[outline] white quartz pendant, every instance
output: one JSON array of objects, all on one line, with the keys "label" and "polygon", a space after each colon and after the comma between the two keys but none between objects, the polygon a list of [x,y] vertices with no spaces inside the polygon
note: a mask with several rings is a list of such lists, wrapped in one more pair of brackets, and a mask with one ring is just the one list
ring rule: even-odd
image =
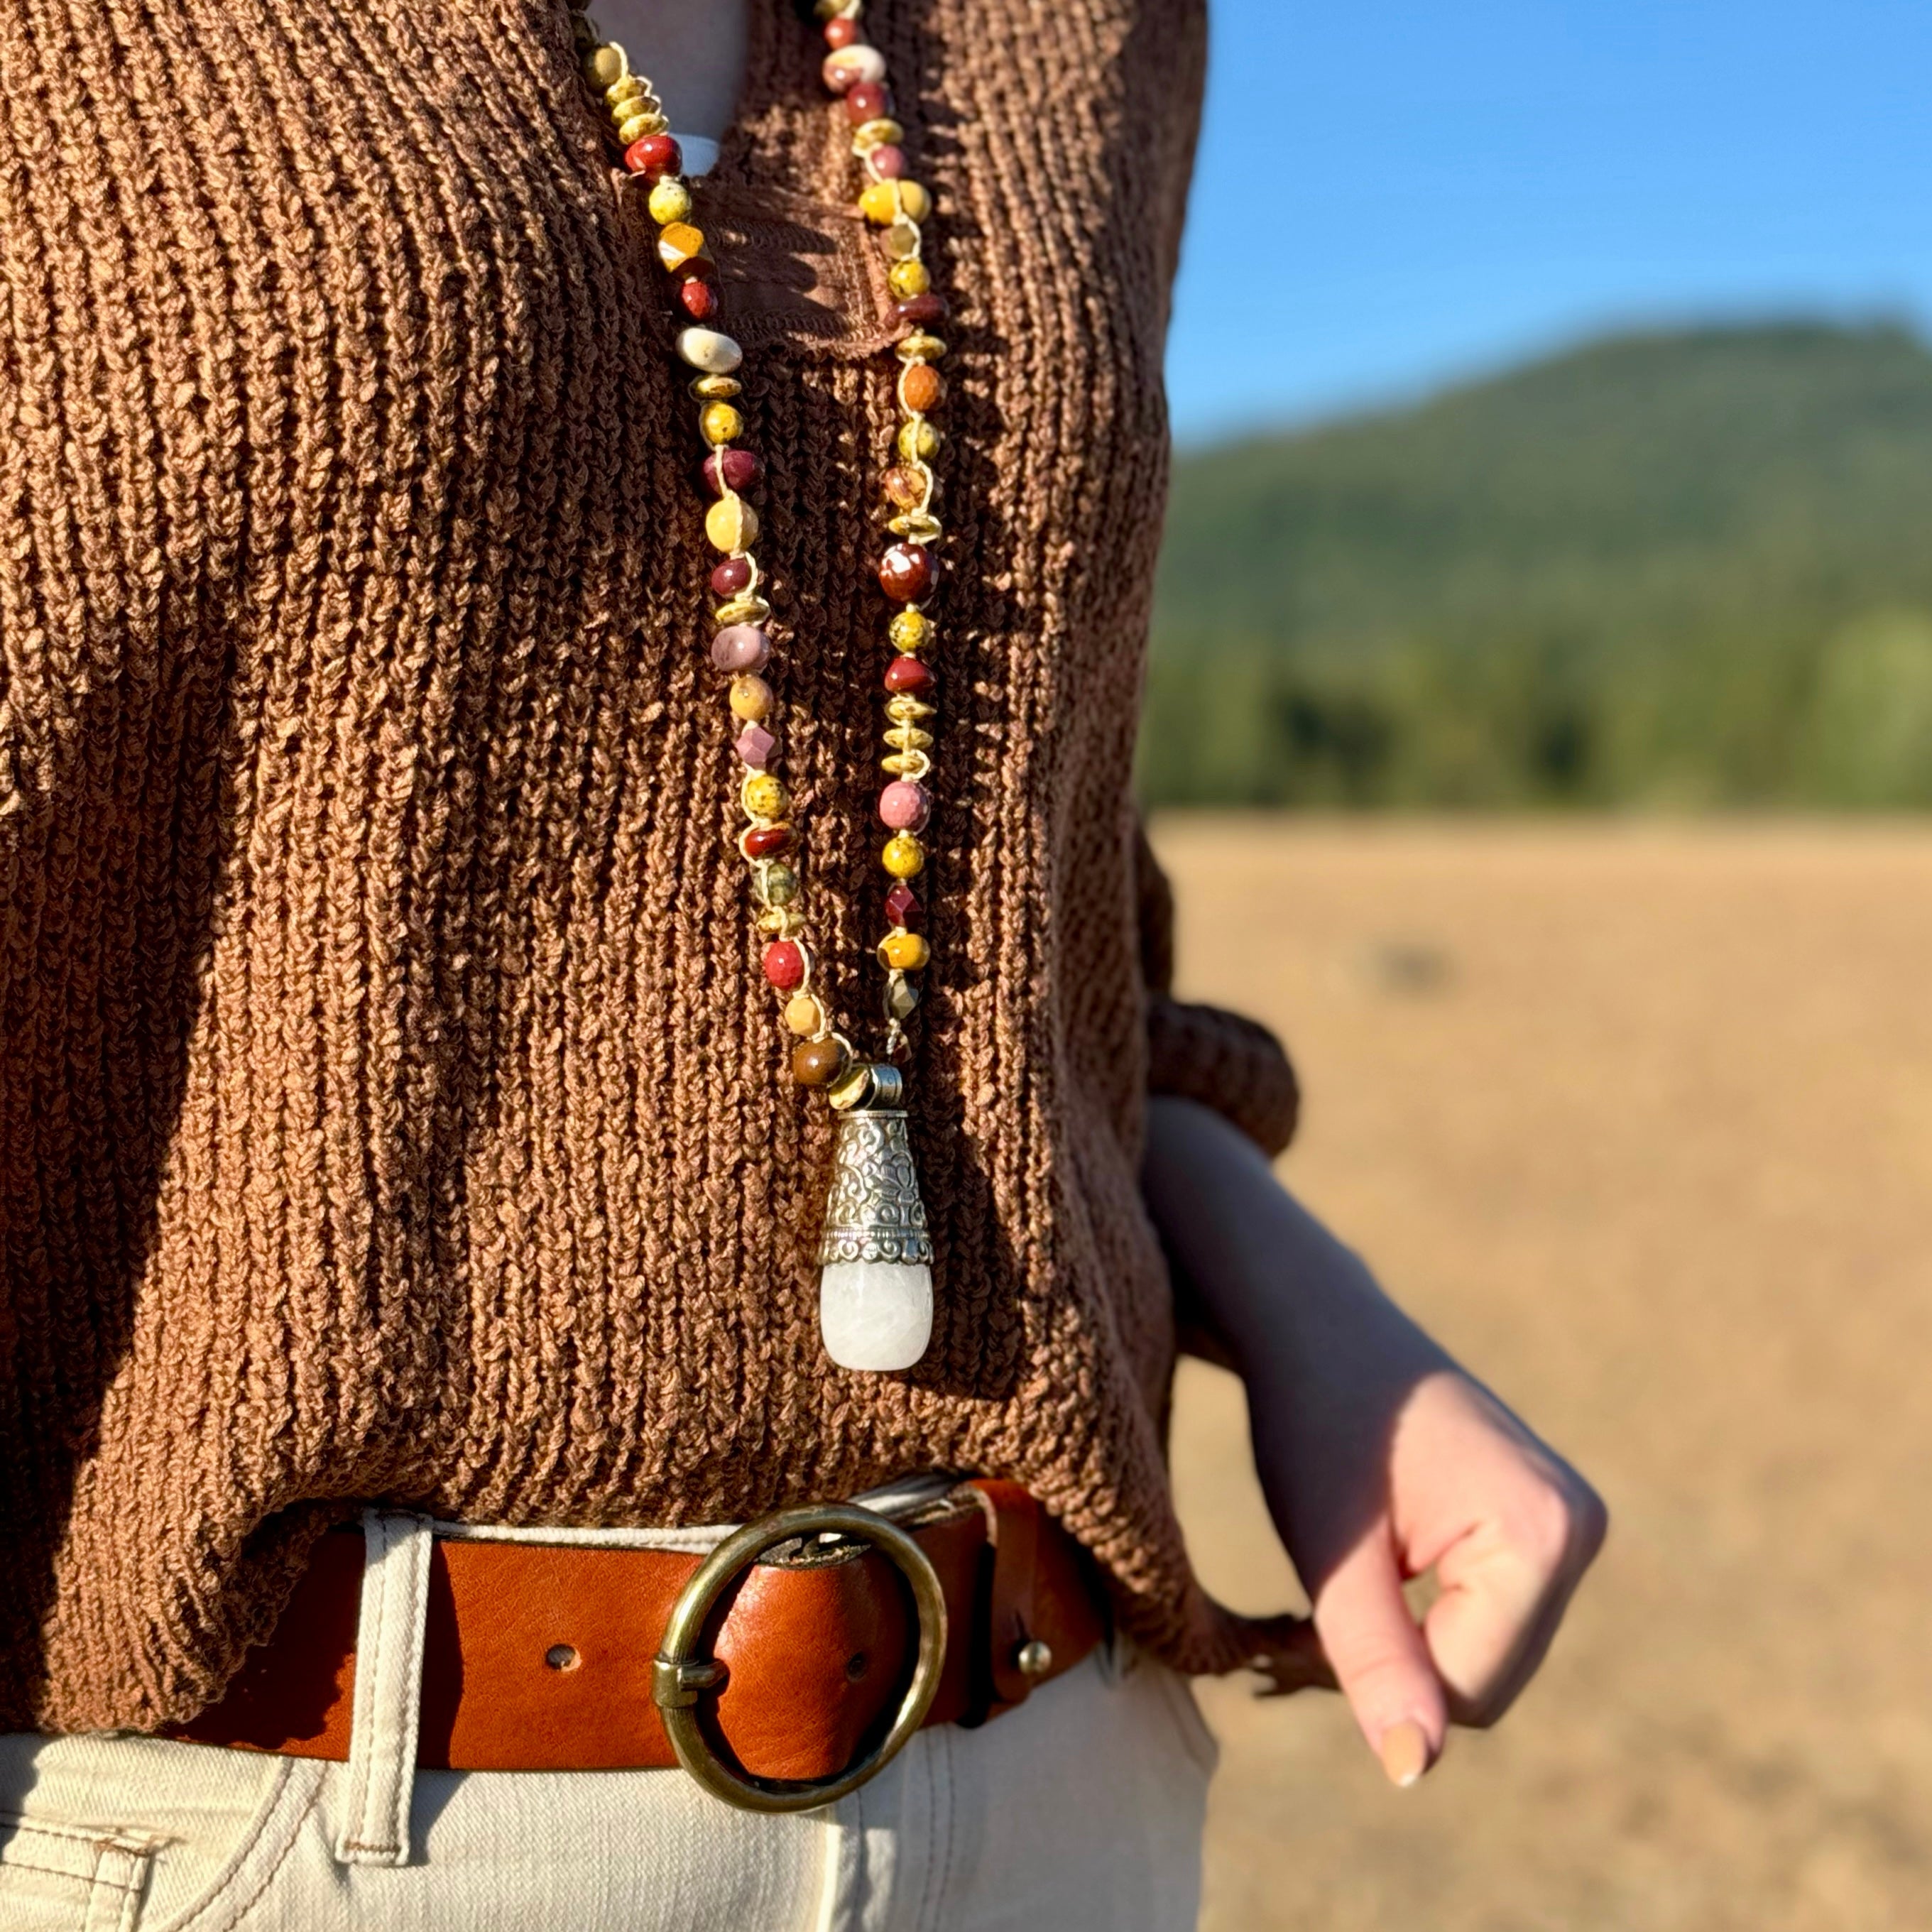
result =
[{"label": "white quartz pendant", "polygon": [[[933,1324],[932,1251],[903,1111],[876,1103],[838,1114],[834,1170],[820,1249],[821,1333],[827,1354],[842,1368],[877,1372],[904,1370],[915,1365],[926,1352]],[[862,1070],[867,1090],[874,1100],[896,1100],[903,1089],[896,1070],[888,1066]]]},{"label": "white quartz pendant", "polygon": [[862,1262],[829,1263],[821,1271],[820,1310],[823,1340],[827,1353],[842,1368],[885,1372],[910,1368],[923,1357],[931,1336],[934,1307],[931,1268],[924,1263]]}]

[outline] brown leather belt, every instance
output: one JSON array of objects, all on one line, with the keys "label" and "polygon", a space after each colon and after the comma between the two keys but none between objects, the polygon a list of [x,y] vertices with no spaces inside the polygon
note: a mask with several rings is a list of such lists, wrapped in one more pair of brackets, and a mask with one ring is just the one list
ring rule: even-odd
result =
[{"label": "brown leather belt", "polygon": [[[705,1558],[663,1550],[436,1538],[423,1651],[418,1765],[462,1770],[561,1770],[669,1766],[680,1761],[658,1702],[699,1705],[710,1746],[755,1781],[815,1785],[839,1778],[900,1712],[922,1631],[912,1593],[892,1559],[866,1544],[807,1535],[742,1569],[724,1583],[701,1627],[716,1666],[686,1666],[682,1680],[702,1690],[666,1700],[659,1654],[680,1601]],[[1010,1708],[1089,1654],[1103,1634],[1103,1615],[1088,1559],[1022,1486],[978,1479],[947,1490],[902,1520],[944,1593],[945,1636],[926,1724],[979,1722]],[[364,1556],[362,1534],[353,1528],[326,1534],[269,1642],[250,1655],[222,1700],[171,1735],[202,1742],[337,1761],[347,1760]]]}]

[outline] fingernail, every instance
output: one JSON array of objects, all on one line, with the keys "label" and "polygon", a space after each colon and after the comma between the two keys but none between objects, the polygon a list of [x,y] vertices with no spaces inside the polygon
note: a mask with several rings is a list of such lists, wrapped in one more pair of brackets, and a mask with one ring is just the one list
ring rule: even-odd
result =
[{"label": "fingernail", "polygon": [[1390,1781],[1399,1788],[1408,1788],[1418,1782],[1428,1768],[1430,1754],[1427,1736],[1418,1721],[1408,1718],[1393,1725],[1382,1735],[1378,1749],[1383,1768]]}]

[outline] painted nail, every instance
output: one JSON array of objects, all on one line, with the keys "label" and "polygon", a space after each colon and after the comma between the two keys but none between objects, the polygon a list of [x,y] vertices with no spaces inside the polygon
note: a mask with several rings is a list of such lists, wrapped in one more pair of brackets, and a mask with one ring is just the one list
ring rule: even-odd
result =
[{"label": "painted nail", "polygon": [[1405,1790],[1417,1783],[1428,1768],[1430,1755],[1426,1735],[1418,1722],[1409,1718],[1393,1725],[1382,1735],[1378,1754],[1386,1775],[1392,1784]]}]

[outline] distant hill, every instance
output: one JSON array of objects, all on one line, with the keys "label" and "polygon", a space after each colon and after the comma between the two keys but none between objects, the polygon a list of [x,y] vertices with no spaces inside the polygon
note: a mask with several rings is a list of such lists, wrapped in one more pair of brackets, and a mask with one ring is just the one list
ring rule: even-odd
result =
[{"label": "distant hill", "polygon": [[1904,328],[1790,325],[1630,336],[1600,342],[1406,410],[1198,452],[1178,461],[1160,581],[1142,785],[1150,802],[1932,804],[1932,351]]}]

